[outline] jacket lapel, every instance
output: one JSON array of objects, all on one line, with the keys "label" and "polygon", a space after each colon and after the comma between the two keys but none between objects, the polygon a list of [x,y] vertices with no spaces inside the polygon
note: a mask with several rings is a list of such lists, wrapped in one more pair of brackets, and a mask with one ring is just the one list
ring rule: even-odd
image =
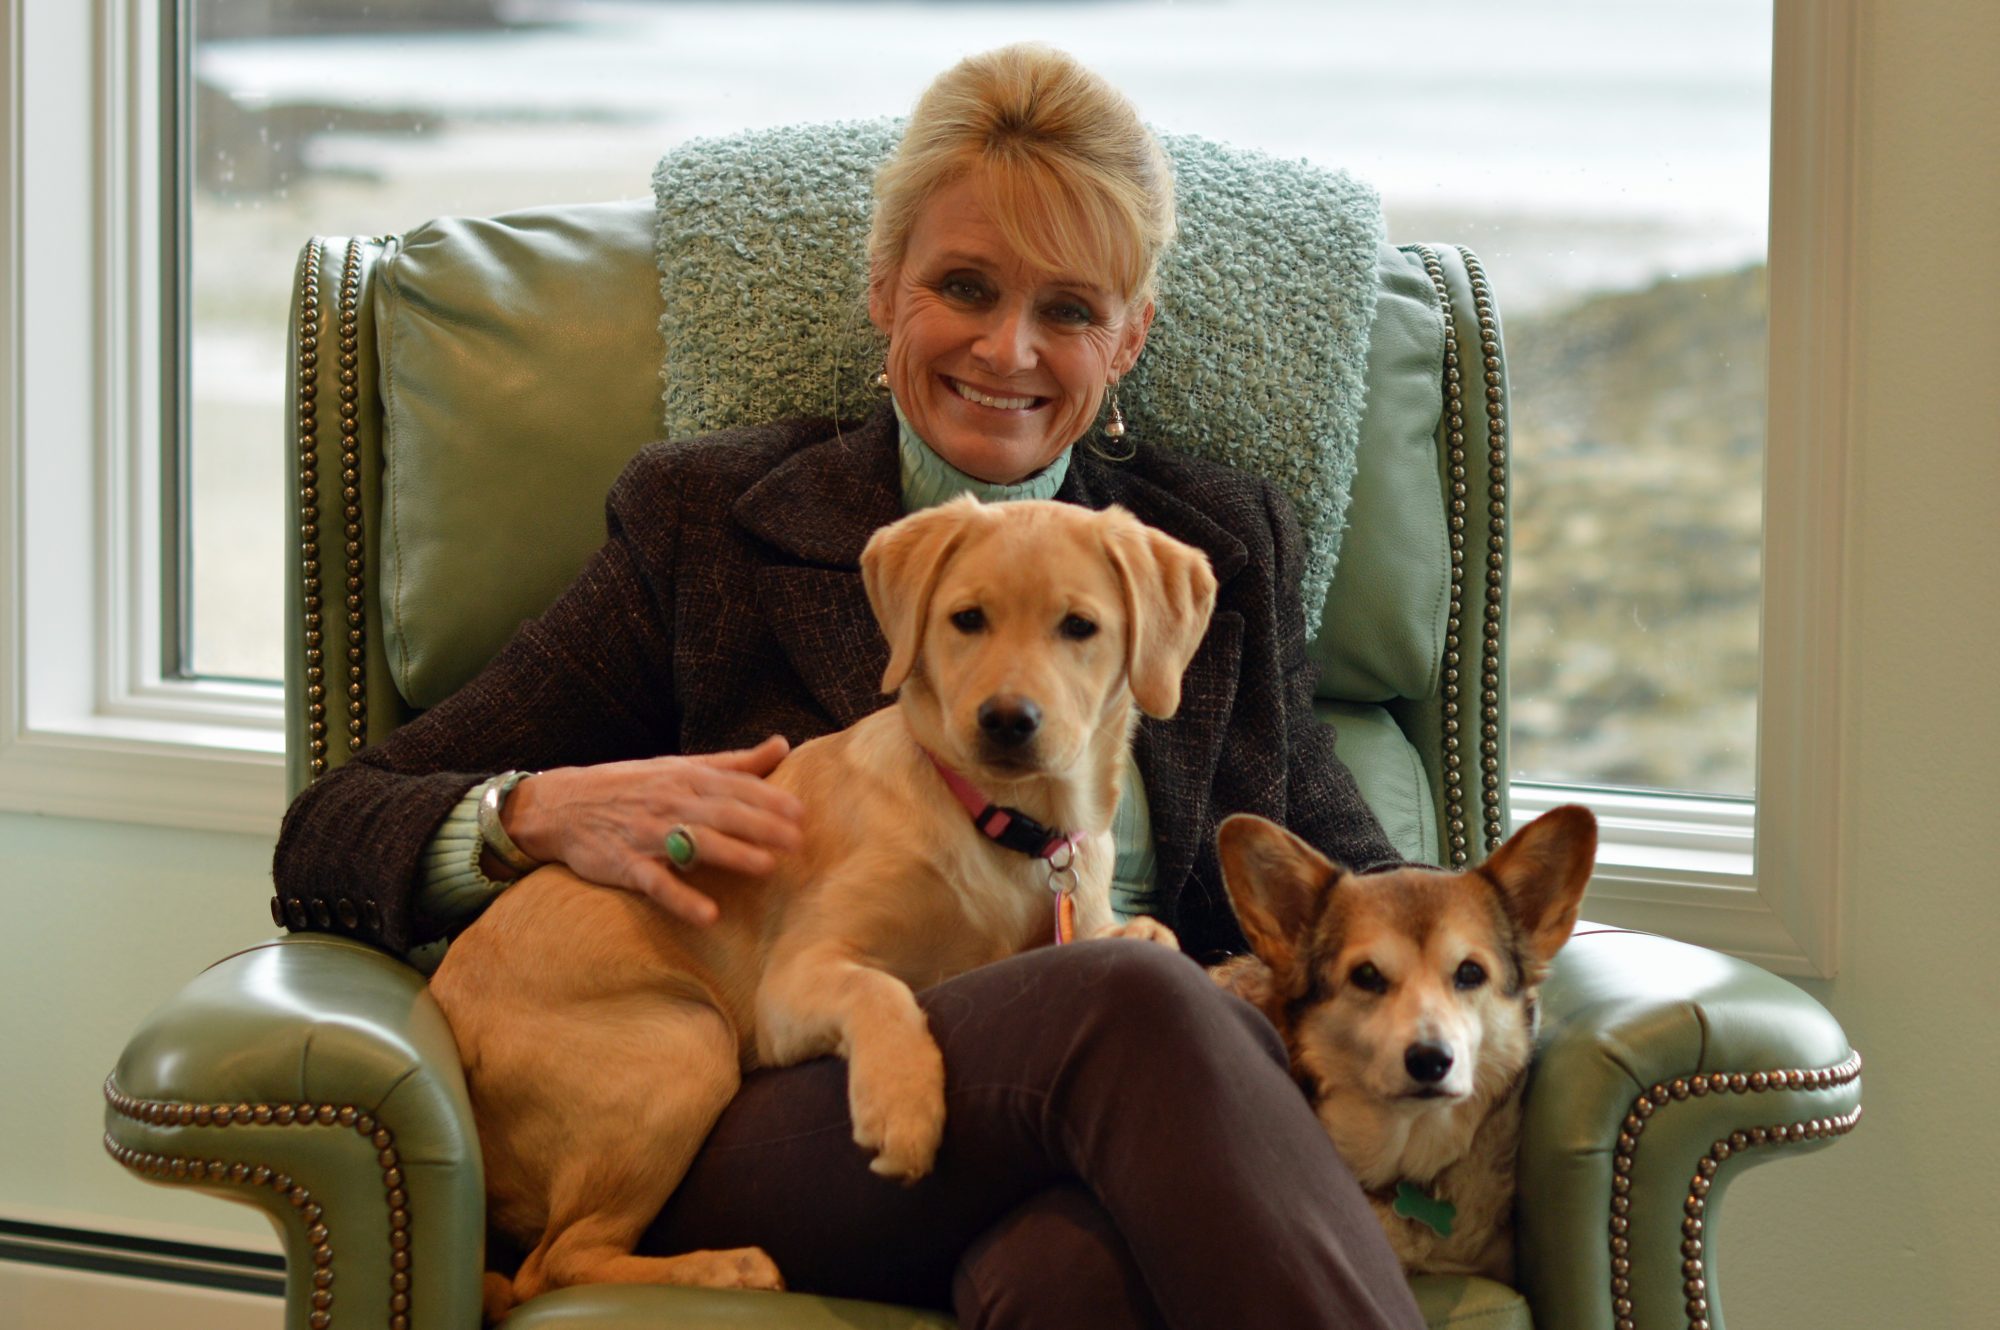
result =
[{"label": "jacket lapel", "polygon": [[1157,882],[1166,900],[1184,900],[1182,888],[1201,850],[1199,829],[1212,824],[1209,802],[1239,676],[1243,629],[1242,616],[1232,610],[1215,614],[1207,635],[1184,676],[1181,708],[1170,721],[1142,717],[1135,739],[1135,760],[1145,783],[1153,818]]},{"label": "jacket lapel", "polygon": [[[1208,803],[1240,676],[1244,624],[1240,612],[1218,610],[1184,677],[1180,709],[1169,721],[1142,717],[1135,740],[1135,757],[1154,815],[1156,880],[1166,900],[1177,900],[1200,852],[1199,830],[1210,823]],[[1241,540],[1196,508],[1142,476],[1103,463],[1079,449],[1058,498],[1098,509],[1118,503],[1144,522],[1207,553],[1218,581],[1218,604],[1225,603],[1227,583],[1247,564],[1248,552]]]},{"label": "jacket lapel", "polygon": [[845,728],[888,703],[879,688],[889,657],[869,605],[859,570],[859,554],[874,531],[902,516],[893,412],[885,406],[858,426],[795,452],[739,498],[732,512],[742,528],[774,548],[776,556],[758,569],[756,592],[768,623],[795,671],[838,728]]},{"label": "jacket lapel", "polygon": [[837,728],[845,728],[889,703],[890,698],[879,690],[890,656],[867,600],[859,571],[770,564],[758,571],[757,593],[771,629],[797,674]]}]

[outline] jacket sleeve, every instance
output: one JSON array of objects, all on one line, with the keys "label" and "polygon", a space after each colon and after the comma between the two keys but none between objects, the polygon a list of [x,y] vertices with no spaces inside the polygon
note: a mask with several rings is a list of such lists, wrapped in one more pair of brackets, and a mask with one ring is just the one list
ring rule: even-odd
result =
[{"label": "jacket sleeve", "polygon": [[423,853],[437,827],[473,786],[496,772],[605,762],[674,752],[678,728],[673,704],[672,633],[663,606],[670,604],[677,522],[671,503],[639,506],[645,530],[634,534],[620,516],[641,498],[633,493],[636,461],[611,493],[608,539],[550,610],[526,624],[480,674],[444,701],[308,787],[290,806],[279,836],[272,868],[280,906],[295,927],[336,929],[398,951],[429,940],[439,925],[420,921],[412,905],[423,876]]},{"label": "jacket sleeve", "polygon": [[1362,796],[1353,775],[1335,752],[1336,731],[1314,714],[1312,702],[1318,671],[1308,654],[1300,589],[1303,575],[1302,537],[1290,502],[1268,482],[1263,487],[1275,548],[1275,594],[1280,640],[1276,655],[1281,669],[1286,731],[1287,777],[1287,827],[1335,861],[1357,871],[1394,865],[1403,861]]}]

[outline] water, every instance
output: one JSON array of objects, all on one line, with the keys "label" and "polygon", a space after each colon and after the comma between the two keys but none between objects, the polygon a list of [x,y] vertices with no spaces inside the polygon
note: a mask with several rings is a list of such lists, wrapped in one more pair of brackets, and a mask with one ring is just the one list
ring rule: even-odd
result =
[{"label": "water", "polygon": [[1578,0],[1397,2],[1386,0],[1209,0],[1205,3],[648,3],[597,1],[522,7],[563,21],[515,30],[213,42],[199,52],[199,76],[242,105],[328,105],[411,112],[449,127],[443,134],[323,136],[307,157],[313,167],[440,185],[432,213],[460,210],[447,187],[454,172],[517,172],[529,181],[586,164],[630,177],[622,195],[642,195],[656,155],[684,139],[794,122],[903,113],[935,73],[965,54],[1017,39],[1045,40],[1071,51],[1126,91],[1153,124],[1352,170],[1381,189],[1392,220],[1428,228],[1425,239],[1484,226],[1488,261],[1502,272],[1516,243],[1529,252],[1509,285],[1510,304],[1524,309],[1582,290],[1637,285],[1669,273],[1736,266],[1763,255],[1767,217],[1771,13],[1768,0],[1689,0],[1670,6]]}]

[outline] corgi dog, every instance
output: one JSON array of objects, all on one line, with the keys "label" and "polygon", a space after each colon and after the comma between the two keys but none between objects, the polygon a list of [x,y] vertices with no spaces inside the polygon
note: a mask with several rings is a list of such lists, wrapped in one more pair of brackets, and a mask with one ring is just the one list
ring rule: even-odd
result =
[{"label": "corgi dog", "polygon": [[1574,928],[1595,857],[1597,825],[1590,811],[1573,805],[1553,809],[1523,828],[1479,866],[1459,873],[1408,867],[1359,877],[1332,863],[1293,834],[1259,817],[1238,814],[1225,820],[1217,833],[1226,888],[1253,954],[1231,958],[1211,971],[1216,981],[1261,1009],[1283,1035],[1296,1079],[1369,1197],[1399,1259],[1410,1273],[1466,1274],[1513,1282],[1513,1204],[1524,1085],[1537,1038],[1537,989]]}]

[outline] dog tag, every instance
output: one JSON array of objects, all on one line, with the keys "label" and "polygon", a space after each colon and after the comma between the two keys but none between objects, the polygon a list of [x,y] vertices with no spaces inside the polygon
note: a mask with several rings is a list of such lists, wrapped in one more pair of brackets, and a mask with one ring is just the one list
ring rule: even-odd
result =
[{"label": "dog tag", "polygon": [[1443,1237],[1450,1238],[1456,1211],[1454,1204],[1434,1197],[1408,1181],[1399,1182],[1391,1210],[1397,1215],[1425,1225]]},{"label": "dog tag", "polygon": [[1073,941],[1075,930],[1073,893],[1068,890],[1061,890],[1056,895],[1054,910],[1054,941],[1058,946]]}]

